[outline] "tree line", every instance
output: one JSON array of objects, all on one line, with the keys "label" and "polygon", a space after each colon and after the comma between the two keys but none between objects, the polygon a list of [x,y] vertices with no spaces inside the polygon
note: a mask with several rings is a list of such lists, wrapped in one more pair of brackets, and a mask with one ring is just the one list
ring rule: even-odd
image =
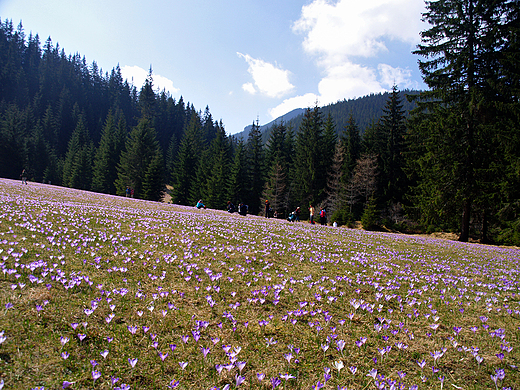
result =
[{"label": "tree line", "polygon": [[303,218],[307,218],[309,204],[327,210],[329,221],[347,224],[360,220],[365,228],[387,227],[399,230],[431,232],[440,230],[458,232],[462,242],[477,237],[483,242],[520,244],[520,151],[519,117],[518,4],[514,1],[439,0],[427,3],[424,18],[429,24],[415,53],[423,58],[418,65],[430,90],[408,96],[416,107],[410,117],[403,108],[406,104],[396,85],[388,96],[379,120],[361,129],[351,112],[339,126],[331,113],[317,106],[307,108],[297,125],[281,122],[270,128],[267,141],[263,142],[258,122],[254,123],[246,141],[227,135],[222,121],[215,121],[207,106],[204,112],[166,94],[154,92],[152,70],[140,91],[123,81],[118,67],[103,75],[94,62],[90,67],[79,55],[67,56],[48,40],[41,50],[37,35],[26,40],[21,25],[16,30],[8,20],[0,28],[0,159],[1,176],[17,178],[23,166],[28,170],[30,179],[124,196],[127,186],[134,189],[136,198],[160,200],[168,183],[173,203],[193,205],[200,199],[210,208],[225,209],[227,202],[248,204],[251,214],[261,214],[263,200],[269,199],[272,209],[285,217],[300,205]]}]

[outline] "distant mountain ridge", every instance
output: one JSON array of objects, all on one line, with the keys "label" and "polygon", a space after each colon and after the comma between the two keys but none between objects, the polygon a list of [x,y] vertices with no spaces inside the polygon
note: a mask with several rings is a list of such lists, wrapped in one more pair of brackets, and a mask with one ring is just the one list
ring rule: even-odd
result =
[{"label": "distant mountain ridge", "polygon": [[[297,108],[283,115],[264,125],[260,126],[260,131],[262,134],[269,129],[275,125],[277,125],[283,121],[286,123],[300,115],[302,115],[305,113],[305,109],[301,108]],[[238,138],[243,138],[241,139],[247,140],[248,135],[252,128],[252,124],[245,127],[243,131],[234,135]]]},{"label": "distant mountain ridge", "polygon": [[[337,133],[341,134],[345,128],[351,112],[360,130],[363,135],[366,128],[376,123],[383,114],[383,109],[390,96],[390,92],[372,94],[362,97],[354,99],[346,99],[321,107],[324,120],[330,112],[335,124]],[[269,139],[270,129],[282,121],[296,132],[301,122],[306,109],[302,108],[298,108],[291,111],[260,127],[260,131],[262,134],[262,139],[264,143]],[[399,92],[401,97],[401,103],[406,114],[415,107],[415,104],[408,101],[406,96],[419,94],[422,91],[412,90],[404,90]],[[236,138],[242,138],[245,142],[253,125],[247,125],[243,131],[234,135]]]}]

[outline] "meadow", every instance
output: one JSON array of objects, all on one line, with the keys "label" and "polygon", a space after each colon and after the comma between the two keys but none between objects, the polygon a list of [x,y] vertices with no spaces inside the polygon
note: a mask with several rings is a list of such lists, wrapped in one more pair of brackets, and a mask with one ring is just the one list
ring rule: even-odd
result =
[{"label": "meadow", "polygon": [[0,388],[9,389],[353,389],[520,389],[520,250],[421,237],[321,226],[277,220],[99,194],[41,184],[0,179]]}]

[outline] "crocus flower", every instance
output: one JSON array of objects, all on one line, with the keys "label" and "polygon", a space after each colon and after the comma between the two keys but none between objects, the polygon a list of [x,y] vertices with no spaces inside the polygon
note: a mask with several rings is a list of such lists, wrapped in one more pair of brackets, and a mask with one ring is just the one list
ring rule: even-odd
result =
[{"label": "crocus flower", "polygon": [[377,369],[371,369],[367,375],[365,376],[371,376],[375,381],[377,374]]},{"label": "crocus flower", "polygon": [[277,377],[272,377],[270,381],[271,381],[272,388],[274,389],[281,384],[281,380]]},{"label": "crocus flower", "polygon": [[92,372],[92,377],[94,381],[94,382],[99,378],[101,377],[101,372],[95,370],[93,371]]},{"label": "crocus flower", "polygon": [[246,378],[237,374],[235,377],[236,385],[236,387],[239,387],[244,381],[245,379]]},{"label": "crocus flower", "polygon": [[128,361],[131,367],[134,368],[136,364],[138,361],[138,359],[136,358],[128,358]]}]

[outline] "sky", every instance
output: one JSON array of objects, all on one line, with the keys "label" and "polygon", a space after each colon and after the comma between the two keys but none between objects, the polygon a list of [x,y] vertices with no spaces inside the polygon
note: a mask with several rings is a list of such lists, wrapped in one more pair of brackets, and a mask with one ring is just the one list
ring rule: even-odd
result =
[{"label": "sky", "polygon": [[296,108],[319,106],[390,90],[394,84],[400,89],[426,89],[416,62],[420,59],[411,53],[420,41],[420,32],[428,27],[420,19],[425,9],[424,0],[151,0],[146,2],[135,0],[90,0],[84,1],[58,0],[0,0],[0,18],[12,20],[16,27],[21,20],[26,35],[38,34],[42,45],[49,37],[69,54],[80,53],[90,65],[94,60],[105,73],[119,65],[125,78],[140,90],[151,66],[155,89],[166,89],[177,100],[181,97],[202,112],[208,106],[214,120],[222,120],[227,134],[235,134],[258,119],[261,126]]}]

